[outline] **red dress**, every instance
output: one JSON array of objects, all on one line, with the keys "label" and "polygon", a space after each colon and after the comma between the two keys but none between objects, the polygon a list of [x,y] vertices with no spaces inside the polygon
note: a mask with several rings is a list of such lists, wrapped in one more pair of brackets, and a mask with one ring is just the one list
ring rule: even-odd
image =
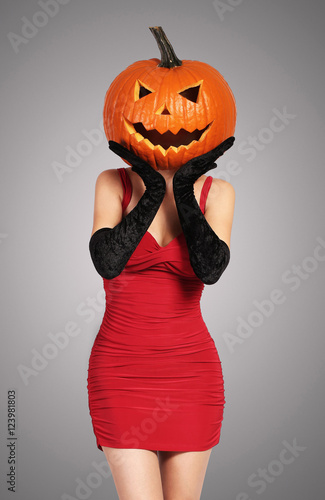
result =
[{"label": "red dress", "polygon": [[[102,446],[172,451],[204,451],[216,445],[219,441],[225,401],[222,367],[214,341],[209,333],[201,315],[200,300],[204,285],[194,273],[190,264],[186,241],[183,233],[174,238],[168,245],[161,247],[150,233],[146,232],[121,274],[112,280],[103,279],[106,296],[106,308],[102,322],[91,351],[88,369],[88,384],[89,408],[98,449],[102,450]],[[129,203],[132,192],[132,186],[126,170],[122,167],[119,171],[124,189],[123,211]],[[201,192],[200,207],[203,213],[212,177],[208,177]]]}]

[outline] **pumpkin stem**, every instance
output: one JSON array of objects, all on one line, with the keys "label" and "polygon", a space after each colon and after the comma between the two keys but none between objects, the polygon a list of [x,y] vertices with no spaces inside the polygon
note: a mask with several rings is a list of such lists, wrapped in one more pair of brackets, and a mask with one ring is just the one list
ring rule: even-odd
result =
[{"label": "pumpkin stem", "polygon": [[171,44],[170,43],[162,27],[155,26],[157,27],[148,27],[154,36],[158,45],[161,55],[161,61],[159,67],[171,68],[183,65],[182,64],[182,60],[178,59]]}]

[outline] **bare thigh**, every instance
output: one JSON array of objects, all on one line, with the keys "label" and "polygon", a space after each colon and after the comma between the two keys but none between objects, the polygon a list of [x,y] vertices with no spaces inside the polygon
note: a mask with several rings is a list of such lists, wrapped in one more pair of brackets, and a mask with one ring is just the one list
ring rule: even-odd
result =
[{"label": "bare thigh", "polygon": [[175,452],[159,451],[158,456],[160,465],[162,485],[164,496],[164,500],[199,500],[203,486],[205,475],[212,449],[200,452]]},{"label": "bare thigh", "polygon": [[103,450],[111,470],[119,500],[141,500],[145,499],[156,500],[164,500],[162,488],[158,457],[156,451],[137,449],[121,449],[102,446]]}]

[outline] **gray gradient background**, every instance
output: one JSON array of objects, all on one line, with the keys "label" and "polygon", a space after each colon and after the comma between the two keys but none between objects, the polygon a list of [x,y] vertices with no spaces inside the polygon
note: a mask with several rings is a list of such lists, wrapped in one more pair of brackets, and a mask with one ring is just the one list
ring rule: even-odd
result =
[{"label": "gray gradient background", "polygon": [[[1,497],[32,500],[76,498],[77,477],[85,482],[106,457],[97,449],[88,411],[86,382],[89,353],[103,316],[101,298],[102,281],[94,269],[87,249],[92,226],[95,178],[103,169],[121,167],[121,161],[109,151],[104,137],[60,183],[52,162],[64,163],[68,146],[75,149],[85,137],[82,131],[99,127],[105,93],[112,79],[130,63],[160,55],[147,26],[162,25],[180,58],[202,60],[216,67],[226,77],[237,99],[238,115],[235,146],[219,161],[213,175],[223,177],[231,160],[238,161],[238,174],[228,177],[236,191],[236,207],[231,244],[232,262],[218,284],[206,288],[202,300],[202,312],[218,349],[223,365],[227,400],[220,444],[212,452],[201,500],[318,499],[324,498],[324,282],[325,262],[311,261],[319,237],[325,239],[324,214],[324,4],[320,1],[224,0],[231,8],[222,17],[211,0],[109,0],[71,0],[15,53],[6,35],[10,32],[21,34],[23,15],[30,20],[41,8],[35,0],[1,1],[1,109],[2,113],[0,254],[1,258]],[[31,368],[32,348],[40,353],[52,335],[62,331],[70,320],[76,323],[81,332],[25,385],[16,368],[22,364]],[[14,495],[6,491],[7,454],[6,393],[16,388],[18,409],[18,491]],[[225,333],[236,335],[239,317],[247,320],[257,307],[253,304],[270,298],[277,288],[286,299],[240,344],[235,345],[232,353],[225,340]],[[295,115],[251,160],[239,146],[251,136],[264,135],[276,108]],[[268,466],[277,473],[261,495],[248,482],[249,476]],[[281,470],[276,467],[284,442],[295,442],[305,449]],[[87,496],[94,500],[117,499],[112,477],[107,478]],[[293,266],[303,264],[310,269],[293,290],[293,282],[284,282],[283,274],[293,277]],[[82,315],[87,297],[97,297],[95,316]]]}]

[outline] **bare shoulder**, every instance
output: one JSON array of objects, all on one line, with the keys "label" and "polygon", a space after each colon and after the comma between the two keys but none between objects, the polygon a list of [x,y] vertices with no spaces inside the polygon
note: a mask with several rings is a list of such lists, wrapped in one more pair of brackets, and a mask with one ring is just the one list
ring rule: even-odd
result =
[{"label": "bare shoulder", "polygon": [[214,200],[223,203],[233,203],[235,199],[235,190],[233,186],[228,181],[221,179],[213,178],[213,179],[209,193],[209,197],[211,201]]},{"label": "bare shoulder", "polygon": [[102,172],[97,177],[95,190],[94,213],[94,218],[92,234],[102,227],[113,227],[120,222],[122,215],[123,188],[117,169],[110,169]]},{"label": "bare shoulder", "polygon": [[122,193],[122,186],[119,175],[117,169],[109,169],[101,172],[98,176],[96,180],[96,193],[100,194],[102,191],[105,195],[109,192],[113,192],[117,194]]},{"label": "bare shoulder", "polygon": [[228,246],[230,249],[230,242],[232,225],[233,221],[235,201],[235,191],[232,185],[228,182],[224,180],[214,178],[211,185],[210,190],[208,194],[206,206],[205,217],[215,232]]}]

